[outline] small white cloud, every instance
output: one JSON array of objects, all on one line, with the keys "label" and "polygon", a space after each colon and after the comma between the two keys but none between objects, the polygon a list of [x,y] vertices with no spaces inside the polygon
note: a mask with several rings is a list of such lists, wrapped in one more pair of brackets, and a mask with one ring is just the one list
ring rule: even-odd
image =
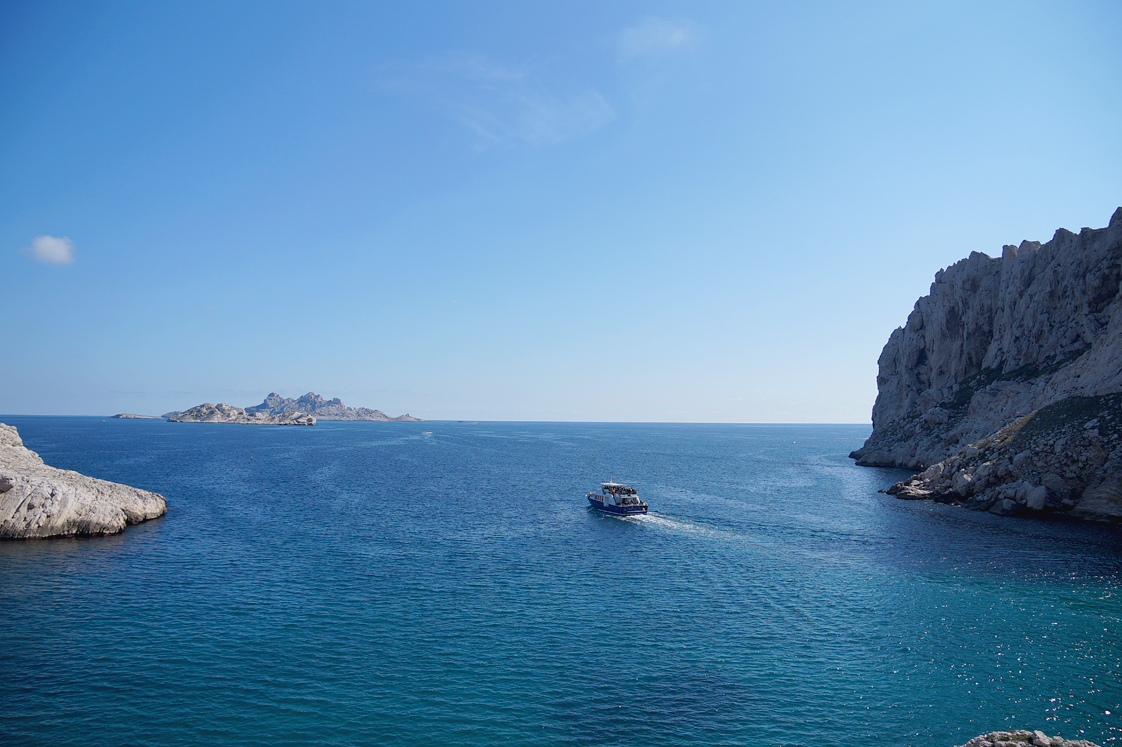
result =
[{"label": "small white cloud", "polygon": [[34,237],[30,246],[21,249],[24,254],[34,260],[49,264],[69,264],[74,262],[74,254],[75,244],[67,237],[59,238],[47,235]]},{"label": "small white cloud", "polygon": [[620,38],[620,56],[625,59],[641,56],[659,55],[668,51],[688,46],[697,40],[698,34],[692,25],[687,21],[654,17],[648,17],[640,23],[623,31]]}]

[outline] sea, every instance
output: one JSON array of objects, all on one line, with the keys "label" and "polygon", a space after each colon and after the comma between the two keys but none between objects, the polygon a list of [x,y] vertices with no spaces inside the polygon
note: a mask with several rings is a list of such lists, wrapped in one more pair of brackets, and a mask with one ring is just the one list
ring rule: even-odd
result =
[{"label": "sea", "polygon": [[[1122,742],[1122,529],[1105,525],[1002,517],[929,502],[906,502],[879,492],[908,473],[855,466],[847,455],[869,435],[869,426],[461,422],[320,422],[313,427],[272,427],[85,418],[4,416],[50,465],[159,492],[169,501],[167,515],[108,537],[0,542],[0,744],[6,745],[708,745],[834,746],[840,744],[952,747],[988,731],[1025,728],[1111,746]],[[651,507],[647,516],[619,518],[591,511],[584,495],[611,478],[632,486]]]}]

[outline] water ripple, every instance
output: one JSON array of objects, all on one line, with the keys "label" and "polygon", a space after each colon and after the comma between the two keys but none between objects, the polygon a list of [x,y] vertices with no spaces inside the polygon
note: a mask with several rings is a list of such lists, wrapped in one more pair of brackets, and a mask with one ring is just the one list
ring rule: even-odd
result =
[{"label": "water ripple", "polygon": [[[895,471],[856,469],[845,456],[868,431],[844,426],[681,426],[546,424],[338,423],[312,429],[278,429],[30,417],[16,422],[28,444],[52,463],[158,490],[171,499],[168,516],[106,539],[0,544],[0,667],[5,681],[0,743],[74,745],[90,741],[136,745],[595,744],[720,744],[833,745],[839,740],[945,747],[992,729],[1024,727],[1119,743],[1122,570],[1118,529],[1005,519],[940,505],[898,501],[875,492],[898,477]],[[634,485],[654,509],[647,516],[619,519],[589,511],[582,497],[607,471]]]}]

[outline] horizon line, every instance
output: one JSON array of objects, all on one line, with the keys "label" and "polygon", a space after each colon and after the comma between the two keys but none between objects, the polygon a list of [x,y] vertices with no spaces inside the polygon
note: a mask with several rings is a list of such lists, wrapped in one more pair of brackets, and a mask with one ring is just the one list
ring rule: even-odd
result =
[{"label": "horizon line", "polygon": [[[415,421],[337,420],[316,418],[325,422],[391,422],[404,423],[411,422],[434,423],[511,423],[544,424],[561,423],[584,424],[631,424],[686,425],[867,425],[871,427],[873,423],[843,422],[724,421],[673,421],[641,420],[532,420],[468,418],[428,418]],[[87,418],[118,419],[111,415],[89,415],[59,414],[51,415],[35,414],[1,413],[0,422],[6,417],[63,418]],[[167,420],[159,415],[147,415],[140,419]]]}]

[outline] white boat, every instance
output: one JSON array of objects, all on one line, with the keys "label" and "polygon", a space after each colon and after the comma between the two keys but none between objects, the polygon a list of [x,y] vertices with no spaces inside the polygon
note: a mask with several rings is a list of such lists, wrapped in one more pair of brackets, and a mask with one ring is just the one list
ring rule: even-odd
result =
[{"label": "white boat", "polygon": [[591,492],[586,495],[592,508],[608,513],[619,515],[639,515],[648,513],[648,505],[640,500],[635,489],[614,481],[614,477],[607,482],[601,483],[601,488],[599,492]]}]

